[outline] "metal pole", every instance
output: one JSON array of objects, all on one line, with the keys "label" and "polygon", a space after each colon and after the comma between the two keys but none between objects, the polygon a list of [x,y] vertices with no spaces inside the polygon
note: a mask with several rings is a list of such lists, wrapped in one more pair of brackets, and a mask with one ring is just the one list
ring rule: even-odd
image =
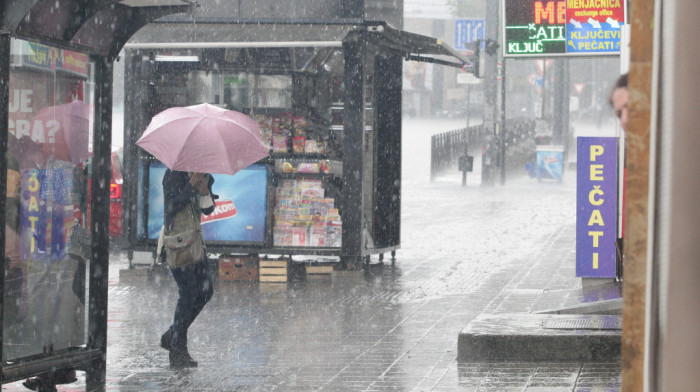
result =
[{"label": "metal pole", "polygon": [[[490,138],[496,137],[496,130],[498,122],[497,103],[498,88],[497,83],[497,68],[498,56],[487,52],[483,52],[484,57],[484,68],[483,72],[484,78],[483,122],[484,132]],[[485,39],[498,42],[499,28],[499,1],[485,1]],[[492,155],[489,149],[495,147],[491,141],[487,141],[483,149],[486,150],[482,158],[485,164],[482,165],[482,186],[493,186],[495,177],[494,166],[495,162],[491,160]]]},{"label": "metal pole", "polygon": [[109,251],[109,230],[108,230],[110,202],[109,186],[103,184],[109,184],[111,176],[111,136],[113,71],[112,60],[102,56],[92,56],[95,66],[96,99],[94,112],[92,182],[90,191],[92,196],[90,231],[91,235],[91,251],[88,306],[88,348],[98,350],[103,354],[92,363],[86,374],[86,390],[95,391],[104,391],[106,380],[107,322]]},{"label": "metal pole", "polygon": [[468,83],[466,86],[467,86],[467,96],[466,117],[466,121],[467,137],[468,135],[468,131],[470,124],[470,93],[471,87],[470,89],[471,84]]},{"label": "metal pole", "polygon": [[[464,149],[464,153],[465,165],[468,160],[468,127],[465,131],[463,135]],[[466,188],[467,175],[467,171],[465,166],[462,171],[463,172],[462,181],[462,186]]]},{"label": "metal pole", "polygon": [[[7,161],[9,130],[9,98],[10,64],[11,53],[10,42],[11,38],[9,34],[0,34],[0,127],[0,149],[3,154],[3,159],[0,160],[0,209],[3,213],[1,219],[3,223],[0,227],[0,266],[3,272],[7,270],[5,259],[6,250],[5,247],[6,240],[5,221],[7,181]],[[2,357],[4,339],[3,341],[4,319],[3,312],[0,312],[0,357]],[[0,293],[4,293],[4,274],[0,279]],[[0,309],[4,309],[4,294],[0,298]],[[0,384],[3,382],[2,377],[2,371],[0,371]]]},{"label": "metal pole", "polygon": [[542,68],[542,90],[541,88],[542,94],[541,117],[543,120],[546,116],[546,79],[547,59],[543,59]]},{"label": "metal pole", "polygon": [[[469,127],[470,125],[470,93],[471,87],[470,89],[471,84],[466,84],[467,91],[466,122],[466,128],[464,134],[464,156],[468,158]],[[466,187],[467,175],[467,171],[463,169],[462,183],[462,187]]]},{"label": "metal pole", "polygon": [[507,132],[506,125],[506,59],[504,58],[502,62],[501,99],[501,113],[499,138],[500,146],[500,159],[501,173],[500,181],[501,185],[505,185],[506,169],[506,136]]}]

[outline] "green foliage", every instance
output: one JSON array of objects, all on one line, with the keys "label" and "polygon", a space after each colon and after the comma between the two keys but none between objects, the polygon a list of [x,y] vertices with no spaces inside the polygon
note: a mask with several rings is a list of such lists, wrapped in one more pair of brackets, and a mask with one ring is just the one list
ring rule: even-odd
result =
[{"label": "green foliage", "polygon": [[483,17],[485,14],[485,1],[497,1],[495,0],[448,0],[448,5],[453,16],[458,18],[469,17]]}]

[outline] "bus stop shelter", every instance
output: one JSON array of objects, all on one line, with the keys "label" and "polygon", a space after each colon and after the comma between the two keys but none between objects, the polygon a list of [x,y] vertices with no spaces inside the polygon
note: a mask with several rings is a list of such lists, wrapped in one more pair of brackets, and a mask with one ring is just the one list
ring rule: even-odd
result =
[{"label": "bus stop shelter", "polygon": [[[151,21],[168,14],[186,12],[191,6],[188,1],[130,0],[126,1],[40,0],[10,0],[0,3],[0,147],[4,156],[0,163],[0,208],[4,224],[0,228],[0,259],[5,273],[0,281],[1,335],[1,384],[58,370],[76,369],[86,371],[88,390],[104,390],[106,358],[109,194],[111,139],[112,95],[112,66],[120,50],[132,34]],[[74,249],[83,250],[79,256]]]}]

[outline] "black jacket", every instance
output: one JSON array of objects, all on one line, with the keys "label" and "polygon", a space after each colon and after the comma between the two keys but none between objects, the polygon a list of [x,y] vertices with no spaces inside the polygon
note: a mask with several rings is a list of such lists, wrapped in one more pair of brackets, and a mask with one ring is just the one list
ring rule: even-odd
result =
[{"label": "black jacket", "polygon": [[[187,207],[193,196],[197,195],[197,190],[189,182],[189,177],[187,172],[175,171],[168,169],[165,174],[162,182],[164,195],[164,223],[166,232],[170,230],[176,213],[182,209]],[[212,186],[215,180],[209,175],[208,186],[211,196],[214,201],[219,197],[212,192]],[[215,205],[202,210],[202,214],[209,215],[215,210]]]}]

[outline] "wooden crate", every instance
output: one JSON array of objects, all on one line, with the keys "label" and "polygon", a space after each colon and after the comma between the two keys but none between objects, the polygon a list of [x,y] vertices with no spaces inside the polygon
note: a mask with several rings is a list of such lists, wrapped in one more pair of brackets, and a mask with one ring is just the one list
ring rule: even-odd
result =
[{"label": "wooden crate", "polygon": [[321,276],[326,276],[332,274],[334,269],[332,265],[306,265],[306,273],[308,277]]},{"label": "wooden crate", "polygon": [[285,283],[288,281],[288,259],[277,259],[275,260],[259,260],[259,278],[260,282]]},{"label": "wooden crate", "polygon": [[258,261],[257,257],[245,256],[239,256],[223,255],[219,257],[219,279],[226,281],[258,281],[259,276],[258,271]]}]

